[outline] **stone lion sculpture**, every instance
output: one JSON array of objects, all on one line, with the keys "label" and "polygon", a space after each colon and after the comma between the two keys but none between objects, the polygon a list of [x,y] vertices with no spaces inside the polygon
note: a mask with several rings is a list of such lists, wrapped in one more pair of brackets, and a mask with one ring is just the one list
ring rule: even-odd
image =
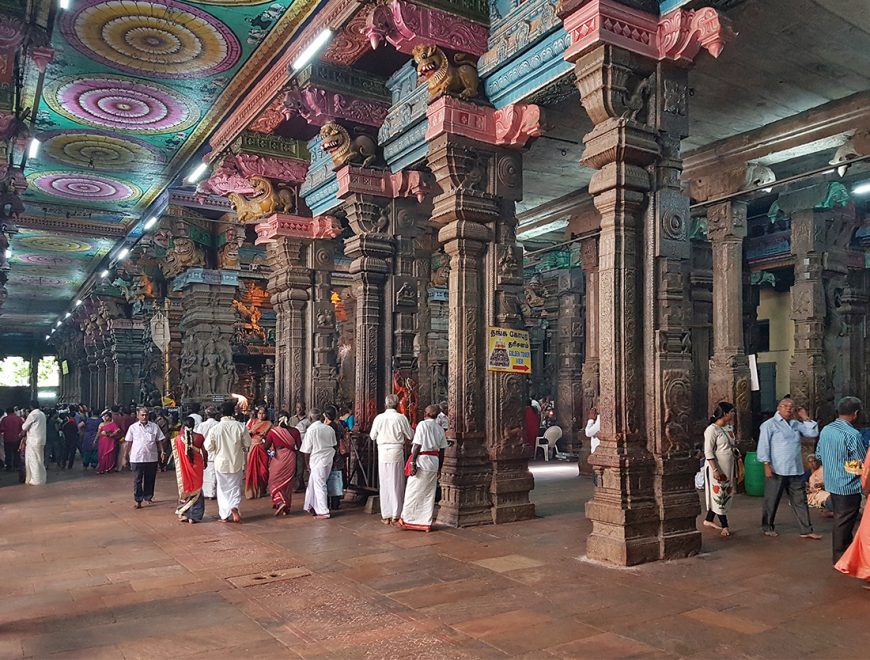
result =
[{"label": "stone lion sculpture", "polygon": [[424,44],[420,44],[413,49],[412,54],[419,75],[425,77],[428,83],[430,100],[442,94],[455,95],[465,99],[475,98],[479,92],[479,78],[476,66],[465,54],[459,53],[455,55],[453,64],[444,52],[437,46]]},{"label": "stone lion sculpture", "polygon": [[289,188],[281,187],[276,188],[268,178],[256,175],[251,177],[249,181],[254,192],[253,196],[248,197],[236,192],[230,192],[227,196],[235,211],[239,222],[244,223],[257,220],[278,212],[291,213],[295,212],[295,201],[293,192]]},{"label": "stone lion sculpture", "polygon": [[345,128],[334,122],[329,122],[320,129],[321,148],[331,156],[335,169],[348,163],[361,165],[367,167],[375,163],[379,159],[376,141],[366,135],[358,135],[352,139]]}]

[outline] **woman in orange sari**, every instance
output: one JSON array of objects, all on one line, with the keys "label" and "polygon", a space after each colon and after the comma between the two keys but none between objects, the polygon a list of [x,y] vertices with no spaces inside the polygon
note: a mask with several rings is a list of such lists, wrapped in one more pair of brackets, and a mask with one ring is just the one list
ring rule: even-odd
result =
[{"label": "woman in orange sari", "polygon": [[301,433],[290,424],[290,416],[288,412],[280,411],[277,425],[272,427],[266,436],[265,447],[271,457],[269,464],[269,473],[268,488],[273,501],[273,506],[276,510],[275,516],[287,515],[291,502],[292,487],[295,481],[296,471],[297,450],[301,444]]},{"label": "woman in orange sari", "polygon": [[[870,590],[870,511],[870,506],[865,505],[864,511],[860,524],[852,542],[845,552],[835,565],[835,569],[843,573],[865,581],[864,588]],[[863,462],[862,487],[865,494],[870,493],[870,450],[869,448]]]},{"label": "woman in orange sari", "polygon": [[186,417],[172,444],[172,449],[179,496],[179,504],[176,510],[179,521],[193,523],[202,521],[205,501],[202,491],[204,470],[207,463],[207,452],[203,449],[204,437],[200,434],[194,432],[195,420],[191,417]]},{"label": "woman in orange sari", "polygon": [[247,427],[251,437],[251,446],[248,455],[245,479],[245,494],[247,499],[253,499],[265,496],[269,479],[268,456],[264,445],[266,437],[272,427],[271,423],[267,418],[266,408],[261,406],[256,409],[256,415],[248,423]]}]

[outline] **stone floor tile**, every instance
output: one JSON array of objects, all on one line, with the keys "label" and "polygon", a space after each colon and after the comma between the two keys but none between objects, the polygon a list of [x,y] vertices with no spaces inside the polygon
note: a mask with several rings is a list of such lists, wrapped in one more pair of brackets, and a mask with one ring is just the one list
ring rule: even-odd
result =
[{"label": "stone floor tile", "polygon": [[527,569],[543,566],[544,562],[534,559],[530,557],[516,554],[513,554],[473,561],[472,563],[490,570],[501,573],[511,571]]},{"label": "stone floor tile", "polygon": [[673,657],[661,650],[629,638],[623,637],[614,633],[607,632],[579,639],[548,649],[551,655],[558,658],[579,658],[616,659],[653,659]]}]

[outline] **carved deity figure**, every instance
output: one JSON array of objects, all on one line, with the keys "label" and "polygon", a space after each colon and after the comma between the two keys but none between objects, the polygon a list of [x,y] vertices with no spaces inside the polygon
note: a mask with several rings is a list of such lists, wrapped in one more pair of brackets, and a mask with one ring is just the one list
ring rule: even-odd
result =
[{"label": "carved deity figure", "polygon": [[433,99],[443,94],[459,96],[464,99],[471,99],[477,97],[479,93],[479,78],[476,65],[468,56],[462,53],[457,53],[452,64],[446,54],[436,45],[420,44],[413,49],[412,54],[419,75],[426,78],[429,89],[429,98]]},{"label": "carved deity figure", "polygon": [[379,161],[379,154],[376,142],[370,137],[363,134],[352,138],[345,128],[334,122],[329,122],[320,129],[321,148],[331,156],[334,167],[338,168],[348,163],[369,167]]},{"label": "carved deity figure", "polygon": [[250,185],[254,192],[252,196],[246,196],[236,192],[229,192],[227,196],[237,215],[238,222],[243,223],[254,221],[279,212],[292,214],[295,210],[295,197],[292,190],[279,184],[277,188],[273,185],[272,181],[263,176],[255,175],[250,178]]}]

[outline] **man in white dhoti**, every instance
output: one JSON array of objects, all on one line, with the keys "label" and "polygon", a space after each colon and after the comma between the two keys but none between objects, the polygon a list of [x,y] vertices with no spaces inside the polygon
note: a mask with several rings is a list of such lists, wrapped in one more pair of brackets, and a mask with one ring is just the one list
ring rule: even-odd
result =
[{"label": "man in white dhoti", "polygon": [[371,439],[377,442],[378,450],[380,510],[383,523],[388,525],[399,520],[402,509],[405,487],[404,464],[404,443],[412,439],[413,433],[406,417],[397,411],[398,399],[395,395],[391,394],[385,397],[385,411],[374,418],[369,435]]},{"label": "man in white dhoti", "polygon": [[245,425],[235,420],[234,415],[236,405],[235,398],[223,402],[221,420],[209,430],[204,445],[209,458],[209,462],[214,464],[216,483],[216,492],[220,521],[241,523],[241,517],[239,512],[244,478],[245,452],[251,445],[251,437]]},{"label": "man in white dhoti", "polygon": [[[202,492],[204,497],[208,499],[215,499],[216,495],[216,481],[214,465],[214,461],[209,461],[204,470]],[[210,406],[205,410],[206,419],[199,424],[194,428],[194,432],[200,434],[205,438],[210,430],[214,427],[218,425],[218,413],[216,408]]]},{"label": "man in white dhoti", "polygon": [[328,425],[323,423],[321,410],[311,409],[308,414],[310,423],[305,432],[300,451],[305,457],[305,462],[310,472],[308,483],[305,493],[304,510],[312,513],[316,518],[325,519],[331,517],[328,505],[327,483],[332,467],[337,441],[334,430]]},{"label": "man in white dhoti", "polygon": [[22,425],[22,443],[25,447],[25,461],[26,483],[30,485],[44,485],[46,481],[46,471],[44,463],[44,450],[46,442],[46,426],[47,422],[45,414],[40,410],[38,403],[34,401],[31,405],[32,409]]},{"label": "man in white dhoti", "polygon": [[435,498],[440,468],[443,463],[444,452],[448,445],[444,431],[438,422],[439,406],[431,405],[425,409],[425,419],[418,424],[414,435],[409,476],[404,496],[404,503],[399,524],[402,528],[430,532],[434,515]]}]

